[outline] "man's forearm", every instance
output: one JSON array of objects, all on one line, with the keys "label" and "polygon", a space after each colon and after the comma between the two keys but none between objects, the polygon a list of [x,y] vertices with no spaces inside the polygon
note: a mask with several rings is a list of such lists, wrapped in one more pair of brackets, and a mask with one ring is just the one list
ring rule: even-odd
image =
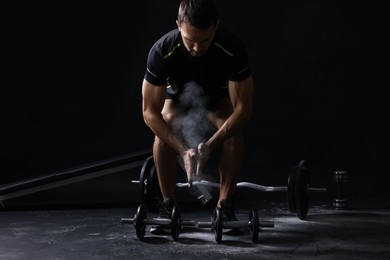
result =
[{"label": "man's forearm", "polygon": [[188,150],[188,148],[184,143],[180,142],[171,128],[165,121],[162,117],[161,115],[149,115],[145,121],[147,125],[157,137],[170,146],[180,155],[182,155],[185,150]]}]

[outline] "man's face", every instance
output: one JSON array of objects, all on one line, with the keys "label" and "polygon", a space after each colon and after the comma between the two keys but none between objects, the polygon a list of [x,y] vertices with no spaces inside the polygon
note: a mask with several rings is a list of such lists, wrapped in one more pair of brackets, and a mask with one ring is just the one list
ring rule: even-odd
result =
[{"label": "man's face", "polygon": [[179,23],[177,20],[177,25],[180,31],[183,42],[186,48],[192,56],[196,57],[200,57],[207,51],[210,46],[212,42],[218,25],[213,25],[205,29],[199,29],[193,26],[186,22]]}]

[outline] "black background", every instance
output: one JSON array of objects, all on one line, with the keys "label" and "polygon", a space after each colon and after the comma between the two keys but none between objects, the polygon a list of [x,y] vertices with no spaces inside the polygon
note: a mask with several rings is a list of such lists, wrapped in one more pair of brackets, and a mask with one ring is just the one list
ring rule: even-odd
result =
[{"label": "black background", "polygon": [[[252,73],[255,81],[255,113],[246,128],[246,163],[241,179],[268,185],[285,185],[288,169],[302,159],[307,159],[312,170],[312,181],[318,186],[333,186],[332,175],[333,170],[348,170],[350,177],[350,192],[354,197],[389,197],[386,157],[380,151],[385,148],[384,107],[378,88],[376,64],[372,62],[379,52],[379,45],[373,44],[375,32],[381,24],[379,15],[372,14],[371,9],[381,9],[376,6],[360,6],[354,1],[250,1],[216,0],[221,26],[237,34],[247,46]],[[141,87],[148,50],[159,37],[174,27],[179,1],[164,1],[150,0],[123,4],[104,3],[82,4],[23,4],[5,7],[7,15],[3,35],[3,74],[2,93],[0,185],[152,147],[153,135],[143,122],[141,111]],[[106,192],[118,189],[110,184],[107,178],[104,185]],[[84,186],[103,185],[87,181]]]}]

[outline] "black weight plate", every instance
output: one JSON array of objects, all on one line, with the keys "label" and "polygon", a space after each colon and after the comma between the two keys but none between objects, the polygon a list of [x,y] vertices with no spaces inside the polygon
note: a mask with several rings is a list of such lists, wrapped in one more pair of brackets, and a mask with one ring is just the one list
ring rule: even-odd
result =
[{"label": "black weight plate", "polygon": [[157,173],[155,168],[153,156],[149,156],[145,161],[141,169],[140,175],[139,186],[141,202],[143,204],[145,204],[150,212],[158,212],[158,203],[162,197],[158,181]]},{"label": "black weight plate", "polygon": [[255,243],[258,241],[260,229],[258,214],[257,210],[253,208],[252,208],[249,215],[250,226],[249,233],[251,241]]},{"label": "black weight plate", "polygon": [[290,212],[295,213],[296,211],[296,204],[295,193],[296,179],[298,168],[297,166],[292,166],[292,167],[289,174],[287,186],[287,199],[288,205]]},{"label": "black weight plate", "polygon": [[149,209],[150,212],[158,212],[160,203],[163,199],[158,180],[158,177],[156,169],[154,165],[152,166],[150,173],[150,181],[149,190],[151,191],[148,197],[148,201]]},{"label": "black weight plate", "polygon": [[137,237],[141,240],[144,238],[145,234],[146,226],[144,222],[144,219],[146,219],[147,215],[146,209],[144,205],[142,204],[138,206],[137,212],[135,218],[135,223],[136,233]]},{"label": "black weight plate", "polygon": [[296,177],[295,188],[295,194],[296,212],[299,219],[305,219],[307,215],[309,206],[309,195],[308,191],[309,185],[309,173],[307,170],[304,159],[299,164]]},{"label": "black weight plate", "polygon": [[150,174],[151,170],[154,166],[154,162],[153,157],[152,155],[145,160],[141,169],[140,175],[139,178],[139,186],[141,203],[147,205],[148,199],[149,194],[150,196],[150,185],[149,187],[150,181]]},{"label": "black weight plate", "polygon": [[217,207],[216,207],[214,211],[214,216],[212,226],[213,224],[213,228],[212,228],[214,232],[216,242],[219,243],[221,242],[222,238],[222,218],[221,209]]},{"label": "black weight plate", "polygon": [[181,214],[180,210],[178,206],[174,206],[172,213],[171,222],[171,235],[174,241],[178,240],[179,236],[180,224],[179,222],[181,218]]}]

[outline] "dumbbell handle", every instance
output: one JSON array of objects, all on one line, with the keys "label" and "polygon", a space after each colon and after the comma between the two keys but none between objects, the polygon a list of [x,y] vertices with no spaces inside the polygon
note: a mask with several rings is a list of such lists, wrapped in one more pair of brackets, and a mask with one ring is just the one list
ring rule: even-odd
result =
[{"label": "dumbbell handle", "polygon": [[[171,221],[170,219],[161,219],[155,218],[153,219],[143,219],[143,223],[147,225],[168,225],[172,222]],[[122,218],[121,221],[122,224],[134,224],[136,218]]]},{"label": "dumbbell handle", "polygon": [[[143,219],[143,223],[146,225],[169,225],[171,224],[171,220],[170,219],[166,219],[154,218],[152,219]],[[179,222],[180,226],[183,226],[192,227],[196,226],[196,222],[192,220],[180,220]],[[121,221],[122,224],[134,224],[135,220],[135,218],[122,218]]]},{"label": "dumbbell handle", "polygon": [[[224,228],[241,228],[245,227],[250,226],[250,221],[227,221],[225,222],[224,223]],[[268,220],[270,221],[259,221],[260,226],[263,227],[267,227],[271,228],[274,227],[274,221]],[[212,222],[198,222],[197,224],[198,228],[209,228],[212,226]]]},{"label": "dumbbell handle", "polygon": [[270,220],[264,220],[266,221],[262,220],[264,221],[259,221],[260,227],[262,227],[273,228],[274,226],[274,221]]},{"label": "dumbbell handle", "polygon": [[124,224],[134,224],[135,219],[133,218],[121,218],[121,223]]},{"label": "dumbbell handle", "polygon": [[[193,227],[204,228],[208,228],[212,226],[212,222],[198,222],[191,220],[182,220],[179,222],[180,226]],[[224,222],[224,228],[239,228],[246,227],[250,225],[250,221],[226,221],[228,222]],[[146,225],[170,225],[172,220],[168,219],[162,219],[154,218],[152,219],[144,219],[143,222]],[[263,227],[274,227],[274,222],[272,221],[259,221],[260,226]],[[135,220],[135,218],[122,218],[121,221],[122,224],[134,224]]]},{"label": "dumbbell handle", "polygon": [[308,188],[308,191],[313,192],[325,192],[328,190],[325,188]]}]

